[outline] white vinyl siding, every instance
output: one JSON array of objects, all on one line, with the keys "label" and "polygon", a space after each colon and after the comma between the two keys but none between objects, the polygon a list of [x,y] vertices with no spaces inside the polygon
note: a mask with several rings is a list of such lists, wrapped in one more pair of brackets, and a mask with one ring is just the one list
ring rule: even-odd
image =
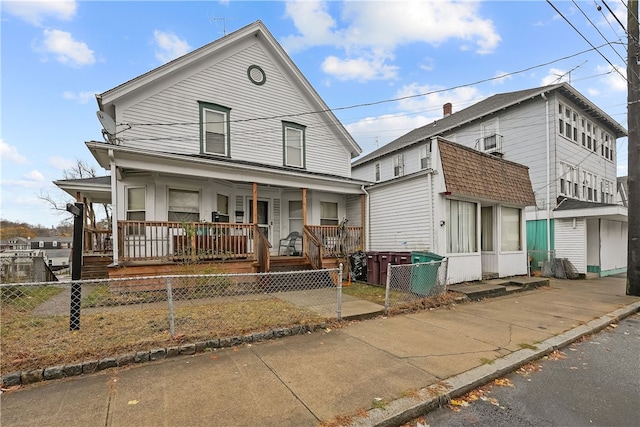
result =
[{"label": "white vinyl siding", "polygon": [[[155,93],[144,92],[145,98],[137,99],[134,94],[118,105],[116,121],[142,123],[184,123],[179,126],[139,126],[122,133],[122,145],[151,150],[181,154],[195,154],[201,152],[198,119],[198,101],[204,101],[231,108],[232,118],[230,137],[232,146],[230,155],[234,160],[259,162],[267,165],[282,166],[282,147],[272,142],[282,140],[281,118],[265,119],[271,117],[292,117],[303,111],[314,111],[318,109],[317,104],[302,95],[293,75],[275,61],[269,52],[261,47],[260,40],[244,40],[237,45],[237,51],[227,51],[178,72],[170,79],[175,82],[162,86],[163,81],[159,81]],[[338,127],[322,113],[300,117],[300,124],[307,126],[305,134],[306,146],[306,170],[345,177],[351,177],[349,147],[342,143]],[[252,83],[247,76],[247,69],[250,64],[259,65],[266,73],[266,83],[259,86]],[[259,117],[264,120],[251,120]]]},{"label": "white vinyl siding", "polygon": [[388,251],[435,250],[432,245],[433,222],[432,224],[433,208],[431,204],[431,195],[427,183],[427,177],[423,176],[400,181],[392,185],[384,185],[370,189],[370,227],[372,231],[370,235],[370,251]]},{"label": "white vinyl siding", "polygon": [[586,250],[587,246],[586,235],[586,220],[583,218],[577,218],[575,221],[575,227],[574,229],[573,219],[560,219],[556,218],[554,221],[555,235],[554,239],[555,243],[555,250],[556,258],[567,258],[573,265],[579,273],[586,273]]}]

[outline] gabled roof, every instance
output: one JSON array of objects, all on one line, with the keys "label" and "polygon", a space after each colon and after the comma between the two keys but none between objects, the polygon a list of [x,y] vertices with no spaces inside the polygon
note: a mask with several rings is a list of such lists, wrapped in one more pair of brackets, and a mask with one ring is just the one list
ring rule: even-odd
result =
[{"label": "gabled roof", "polygon": [[468,148],[459,144],[439,139],[438,144],[445,183],[446,192],[456,195],[510,203],[519,206],[531,206],[536,204],[534,195],[528,171],[528,167]]},{"label": "gabled roof", "polygon": [[627,131],[622,126],[592,103],[566,82],[552,85],[512,92],[497,94],[457,112],[437,120],[432,123],[413,130],[380,148],[354,161],[351,166],[360,165],[409,146],[452,131],[456,128],[482,118],[497,111],[502,110],[538,96],[557,90],[577,104],[584,110],[609,126],[614,132],[616,138],[627,136]]},{"label": "gabled roof", "polygon": [[263,23],[259,20],[184,55],[96,96],[100,110],[110,113],[108,106],[123,96],[154,83],[159,79],[170,76],[174,73],[187,67],[205,63],[211,56],[244,39],[260,38],[271,54],[279,61],[278,65],[282,67],[297,86],[303,88],[313,104],[314,113],[324,115],[334,129],[341,134],[344,140],[348,143],[352,158],[357,156],[362,152],[361,148],[334,114]]}]

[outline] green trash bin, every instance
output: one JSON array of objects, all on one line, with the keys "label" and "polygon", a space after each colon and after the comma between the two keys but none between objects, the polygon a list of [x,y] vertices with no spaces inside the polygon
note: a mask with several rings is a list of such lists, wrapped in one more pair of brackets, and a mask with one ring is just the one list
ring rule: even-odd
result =
[{"label": "green trash bin", "polygon": [[411,291],[416,294],[423,296],[428,296],[437,283],[438,273],[438,269],[440,265],[440,261],[444,259],[444,257],[430,252],[412,252],[411,257],[412,264],[420,264],[413,266],[410,280],[411,286]]}]

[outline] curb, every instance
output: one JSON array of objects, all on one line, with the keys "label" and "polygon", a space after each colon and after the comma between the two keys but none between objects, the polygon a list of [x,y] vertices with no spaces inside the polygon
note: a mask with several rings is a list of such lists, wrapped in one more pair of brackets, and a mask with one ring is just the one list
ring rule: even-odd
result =
[{"label": "curb", "polygon": [[0,388],[6,388],[14,386],[27,385],[43,381],[60,379],[99,372],[111,368],[122,367],[167,359],[180,356],[194,355],[209,351],[232,347],[244,344],[257,343],[289,336],[307,334],[325,330],[331,322],[322,322],[317,324],[299,325],[286,328],[277,328],[245,335],[220,338],[199,342],[182,344],[175,346],[134,352],[96,360],[90,360],[23,371],[16,371],[0,375]]},{"label": "curb", "polygon": [[416,403],[416,397],[404,397],[387,403],[384,408],[375,408],[368,411],[366,416],[361,418],[354,418],[352,427],[393,427],[401,425],[421,416],[476,388],[516,370],[527,363],[537,360],[550,353],[566,346],[585,336],[598,332],[610,325],[640,311],[640,301],[614,311],[556,336],[550,338],[537,345],[537,349],[521,349],[497,360],[491,365],[482,365],[419,390],[417,394],[420,401]]}]

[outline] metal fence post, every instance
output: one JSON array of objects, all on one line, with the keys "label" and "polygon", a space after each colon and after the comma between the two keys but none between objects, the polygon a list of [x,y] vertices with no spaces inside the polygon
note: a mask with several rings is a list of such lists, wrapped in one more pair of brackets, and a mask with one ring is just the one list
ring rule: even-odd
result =
[{"label": "metal fence post", "polygon": [[175,322],[174,305],[173,301],[172,288],[171,277],[167,277],[166,280],[167,293],[167,297],[169,313],[169,319],[170,333],[172,338],[175,337]]},{"label": "metal fence post", "polygon": [[340,322],[341,319],[342,303],[342,277],[343,265],[341,262],[339,265],[337,293],[337,318]]},{"label": "metal fence post", "polygon": [[390,306],[390,288],[392,265],[388,263],[387,267],[386,288],[385,295],[385,299],[384,312],[385,316],[388,315],[388,311]]}]

